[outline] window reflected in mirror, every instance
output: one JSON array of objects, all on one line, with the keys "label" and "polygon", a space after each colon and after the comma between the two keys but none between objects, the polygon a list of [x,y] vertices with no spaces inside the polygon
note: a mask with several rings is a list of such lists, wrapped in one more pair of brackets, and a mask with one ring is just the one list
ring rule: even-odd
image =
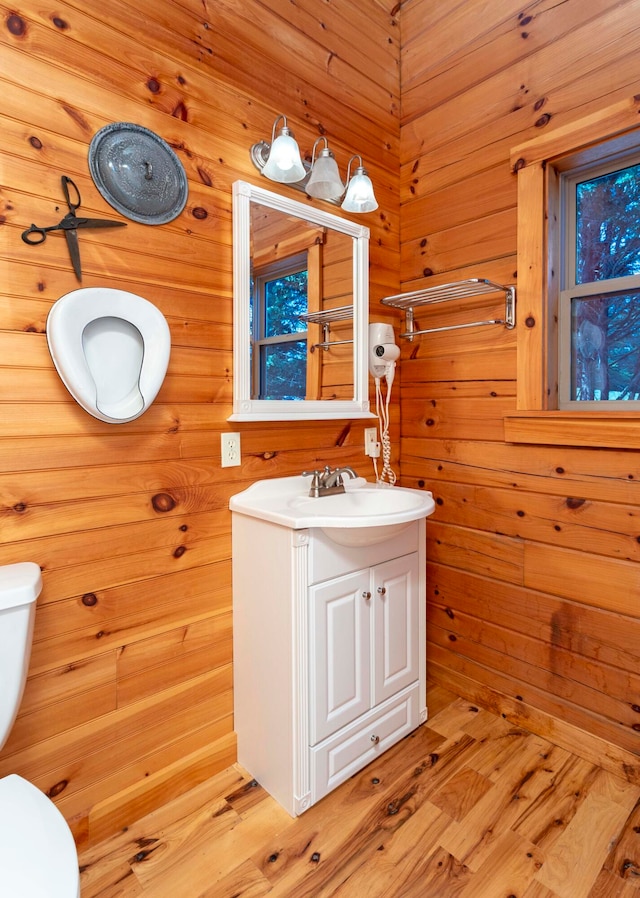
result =
[{"label": "window reflected in mirror", "polygon": [[307,324],[303,317],[308,311],[308,269],[307,252],[253,269],[250,318],[252,382],[251,393],[253,399],[304,400],[307,396]]},{"label": "window reflected in mirror", "polygon": [[328,341],[321,326],[307,321],[302,316],[320,312],[328,312],[353,300],[353,239],[346,235],[257,204],[251,204],[251,398],[255,400],[329,400],[354,398],[353,369],[353,318],[348,316],[342,321],[331,324]]}]

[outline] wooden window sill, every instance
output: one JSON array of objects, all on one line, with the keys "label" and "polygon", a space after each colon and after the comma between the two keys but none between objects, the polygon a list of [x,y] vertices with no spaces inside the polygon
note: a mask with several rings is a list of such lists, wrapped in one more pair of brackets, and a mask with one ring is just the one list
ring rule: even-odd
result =
[{"label": "wooden window sill", "polygon": [[640,415],[625,413],[590,412],[586,413],[559,411],[533,411],[514,412],[504,418],[505,438],[506,442],[555,445],[599,447],[629,449],[640,449]]}]

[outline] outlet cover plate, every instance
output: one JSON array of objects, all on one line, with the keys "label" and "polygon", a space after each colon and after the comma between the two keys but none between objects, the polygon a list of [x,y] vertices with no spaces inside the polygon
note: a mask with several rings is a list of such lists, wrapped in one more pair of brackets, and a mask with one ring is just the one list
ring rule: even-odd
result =
[{"label": "outlet cover plate", "polygon": [[[378,435],[377,428],[364,428],[364,441],[365,455],[370,456],[377,454],[375,448],[378,443]],[[379,448],[377,453],[379,456]]]},{"label": "outlet cover plate", "polygon": [[239,466],[241,463],[241,442],[240,433],[221,433],[221,467]]}]

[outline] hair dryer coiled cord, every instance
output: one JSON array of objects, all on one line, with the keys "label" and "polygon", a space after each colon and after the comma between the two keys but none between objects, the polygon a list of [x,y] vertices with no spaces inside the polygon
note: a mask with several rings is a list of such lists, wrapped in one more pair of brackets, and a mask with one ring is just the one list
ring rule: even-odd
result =
[{"label": "hair dryer coiled cord", "polygon": [[387,383],[385,399],[383,397],[380,377],[375,377],[376,395],[376,412],[379,422],[382,463],[382,470],[378,475],[377,460],[373,459],[374,470],[377,483],[387,482],[391,485],[395,484],[397,477],[390,464],[391,454],[391,445],[389,433],[389,408],[391,393],[395,372],[395,361],[388,362],[385,377]]}]

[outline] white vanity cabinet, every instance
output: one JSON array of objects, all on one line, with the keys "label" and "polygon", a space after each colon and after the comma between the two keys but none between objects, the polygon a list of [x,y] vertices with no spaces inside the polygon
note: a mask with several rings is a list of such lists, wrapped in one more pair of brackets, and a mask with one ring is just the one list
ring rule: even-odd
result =
[{"label": "white vanity cabinet", "polygon": [[402,532],[374,546],[338,546],[319,528],[296,530],[233,512],[234,689],[238,760],[292,815],[300,814],[426,719],[425,622],[425,518],[409,523]]}]

